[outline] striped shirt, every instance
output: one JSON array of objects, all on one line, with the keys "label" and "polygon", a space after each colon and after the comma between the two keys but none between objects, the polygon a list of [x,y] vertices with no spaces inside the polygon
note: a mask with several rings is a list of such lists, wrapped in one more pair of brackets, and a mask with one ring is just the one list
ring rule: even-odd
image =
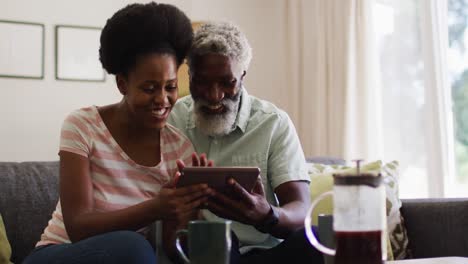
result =
[{"label": "striped shirt", "polygon": [[[90,165],[90,176],[92,180],[94,207],[95,212],[102,212],[118,210],[137,204],[154,197],[163,186],[171,182],[177,169],[176,160],[181,159],[187,164],[191,164],[191,155],[194,150],[190,141],[174,127],[168,124],[160,131],[161,161],[158,165],[151,167],[140,165],[131,159],[121,148],[112,136],[101,118],[96,106],[76,110],[66,118],[63,124],[61,132],[60,150],[74,153],[88,158]],[[36,246],[51,244],[71,243],[64,226],[61,206],[59,201],[53,214],[39,241]],[[145,234],[148,228],[141,228],[138,232]]]}]

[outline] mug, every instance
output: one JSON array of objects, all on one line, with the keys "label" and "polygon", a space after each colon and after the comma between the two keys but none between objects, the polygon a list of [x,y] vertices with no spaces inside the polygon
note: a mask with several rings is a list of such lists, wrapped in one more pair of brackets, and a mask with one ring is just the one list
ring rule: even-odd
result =
[{"label": "mug", "polygon": [[[188,229],[183,229],[176,232],[176,245],[177,251],[185,263],[198,264],[205,264],[209,263],[218,264],[229,264],[231,248],[231,221],[206,221],[198,220],[188,222]],[[180,237],[184,235],[188,237],[188,257],[184,252],[181,245]]]},{"label": "mug", "polygon": [[[330,215],[319,214],[318,217],[318,235],[320,239],[320,242],[327,247],[331,248],[335,248],[335,240],[333,228],[333,217],[334,216]],[[325,264],[334,264],[334,257],[329,255],[323,254]]]}]

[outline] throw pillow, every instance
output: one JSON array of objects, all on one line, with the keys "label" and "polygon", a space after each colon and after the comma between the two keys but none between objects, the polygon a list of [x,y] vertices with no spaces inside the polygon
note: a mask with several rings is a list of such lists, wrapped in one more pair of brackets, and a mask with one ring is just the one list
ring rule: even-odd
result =
[{"label": "throw pillow", "polygon": [[[388,250],[388,258],[401,259],[405,258],[409,255],[407,247],[408,243],[408,239],[402,216],[400,215],[401,202],[398,195],[398,186],[397,181],[398,169],[398,162],[394,161],[383,165],[381,160],[361,165],[361,171],[371,173],[381,173],[382,175],[386,192],[386,207],[387,217],[388,245],[390,250]],[[337,165],[329,166],[321,164],[309,164],[309,173],[311,177],[311,198],[314,199],[319,195],[324,192],[331,190],[333,186],[333,179],[332,174],[337,173],[351,173],[356,171],[356,168]],[[318,204],[313,214],[314,224],[317,225],[317,218],[318,214],[332,214],[332,197],[328,197]]]},{"label": "throw pillow", "polygon": [[0,263],[12,263],[10,262],[11,256],[11,247],[7,238],[4,224],[1,214],[0,217]]}]

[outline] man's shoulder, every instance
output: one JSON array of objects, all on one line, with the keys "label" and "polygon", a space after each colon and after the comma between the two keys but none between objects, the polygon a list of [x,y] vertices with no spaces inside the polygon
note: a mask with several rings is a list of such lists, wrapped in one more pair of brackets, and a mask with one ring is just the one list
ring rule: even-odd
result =
[{"label": "man's shoulder", "polygon": [[277,106],[273,103],[272,102],[249,95],[249,99],[251,104],[251,117],[258,116],[262,116],[263,118],[268,117],[274,117],[280,119],[289,118],[288,114],[283,110]]},{"label": "man's shoulder", "polygon": [[188,111],[188,109],[191,109],[193,104],[193,100],[191,96],[189,95],[179,98],[174,106],[174,110],[183,110]]},{"label": "man's shoulder", "polygon": [[193,101],[190,95],[189,95],[179,99],[173,107],[171,111],[170,115],[168,119],[168,123],[176,127],[181,130],[184,130],[186,126],[188,121],[189,113],[193,108]]}]

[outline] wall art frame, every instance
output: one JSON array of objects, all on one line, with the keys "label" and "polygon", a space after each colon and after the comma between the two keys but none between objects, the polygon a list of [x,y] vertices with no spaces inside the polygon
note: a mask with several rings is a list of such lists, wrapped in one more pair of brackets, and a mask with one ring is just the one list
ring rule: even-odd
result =
[{"label": "wall art frame", "polygon": [[31,22],[4,20],[0,20],[0,77],[11,78],[36,79],[44,79],[45,38],[45,28],[44,24]]},{"label": "wall art frame", "polygon": [[67,25],[55,25],[55,79],[65,81],[106,82],[106,74],[99,60],[99,39],[102,29],[98,27]]}]

